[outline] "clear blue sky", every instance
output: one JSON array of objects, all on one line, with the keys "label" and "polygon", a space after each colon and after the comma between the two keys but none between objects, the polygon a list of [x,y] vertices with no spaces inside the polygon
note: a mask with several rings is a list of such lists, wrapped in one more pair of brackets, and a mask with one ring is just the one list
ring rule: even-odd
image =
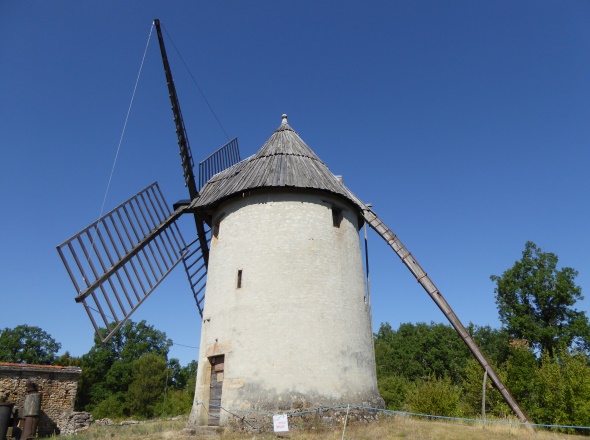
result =
[{"label": "clear blue sky", "polygon": [[[519,258],[527,240],[559,255],[561,264],[579,269],[578,284],[590,295],[589,235],[590,141],[590,3],[586,1],[340,1],[336,2],[154,1],[0,1],[0,185],[2,204],[0,239],[0,329],[24,323],[42,327],[74,355],[82,355],[92,346],[92,329],[54,247],[98,217],[152,20],[159,17],[231,137],[238,136],[243,157],[253,154],[280,124],[280,115],[288,112],[290,124],[329,167],[395,231],[436,283],[462,321],[499,327],[490,274],[500,274]],[[169,203],[186,197],[164,76],[154,33],[150,45],[107,201],[107,211],[157,179]],[[385,243],[371,232],[370,243],[374,328],[382,322],[444,322],[444,317]],[[135,320],[145,319],[179,344],[196,347],[199,343],[199,318],[183,272],[180,267],[133,316]],[[168,38],[169,55],[195,159],[205,156],[228,140],[213,118]],[[196,349],[176,345],[170,353],[184,364],[198,355]],[[590,299],[577,304],[588,313]]]}]

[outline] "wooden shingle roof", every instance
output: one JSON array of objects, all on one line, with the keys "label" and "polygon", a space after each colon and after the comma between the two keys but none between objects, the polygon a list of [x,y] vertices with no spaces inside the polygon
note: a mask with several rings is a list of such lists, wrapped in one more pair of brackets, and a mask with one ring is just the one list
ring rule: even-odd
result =
[{"label": "wooden shingle roof", "polygon": [[335,175],[331,173],[327,167],[290,126],[287,121],[287,115],[283,115],[283,119],[280,126],[256,154],[213,176],[202,189],[198,198],[192,201],[191,207],[198,210],[209,209],[220,202],[236,194],[255,189],[270,188],[297,188],[321,190],[344,197],[358,207],[358,203]]}]

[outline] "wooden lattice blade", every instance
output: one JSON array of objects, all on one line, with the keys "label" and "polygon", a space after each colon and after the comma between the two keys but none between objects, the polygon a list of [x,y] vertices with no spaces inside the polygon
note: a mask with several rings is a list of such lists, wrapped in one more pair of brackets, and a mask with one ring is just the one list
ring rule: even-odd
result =
[{"label": "wooden lattice blade", "polygon": [[[188,250],[176,221],[187,209],[183,206],[171,213],[158,186],[155,182],[57,247],[59,253],[77,292],[76,301],[82,303],[101,341],[106,342],[178,264]],[[106,327],[106,336],[99,330]]]},{"label": "wooden lattice blade", "polygon": [[[183,263],[196,304],[201,318],[203,317],[203,312],[207,272],[207,266],[204,261],[202,249],[199,244],[199,240],[196,239],[187,246],[188,250],[182,258]],[[210,230],[206,231],[207,243],[211,241]]]},{"label": "wooden lattice blade", "polygon": [[238,143],[238,139],[234,138],[229,142],[221,147],[199,163],[199,190],[203,187],[210,178],[241,161]]}]

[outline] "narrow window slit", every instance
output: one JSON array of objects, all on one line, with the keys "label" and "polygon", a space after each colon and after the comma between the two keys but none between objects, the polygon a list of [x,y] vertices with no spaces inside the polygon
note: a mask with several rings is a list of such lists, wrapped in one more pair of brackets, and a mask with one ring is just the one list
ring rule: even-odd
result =
[{"label": "narrow window slit", "polygon": [[332,214],[333,226],[339,228],[343,219],[343,210],[335,206],[332,206],[331,211],[332,209]]},{"label": "narrow window slit", "polygon": [[240,269],[237,274],[237,287],[238,289],[242,287],[242,270]]},{"label": "narrow window slit", "polygon": [[225,216],[225,213],[223,213],[218,216],[213,225],[212,232],[213,236],[215,239],[219,239],[220,227],[222,220]]}]

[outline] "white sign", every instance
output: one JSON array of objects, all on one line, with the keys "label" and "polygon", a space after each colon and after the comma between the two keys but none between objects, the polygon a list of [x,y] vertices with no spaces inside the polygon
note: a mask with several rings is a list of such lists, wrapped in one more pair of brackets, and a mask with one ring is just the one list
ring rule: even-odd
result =
[{"label": "white sign", "polygon": [[273,418],[274,432],[285,432],[289,431],[288,424],[288,418],[286,414],[282,414],[280,415],[273,415]]}]

